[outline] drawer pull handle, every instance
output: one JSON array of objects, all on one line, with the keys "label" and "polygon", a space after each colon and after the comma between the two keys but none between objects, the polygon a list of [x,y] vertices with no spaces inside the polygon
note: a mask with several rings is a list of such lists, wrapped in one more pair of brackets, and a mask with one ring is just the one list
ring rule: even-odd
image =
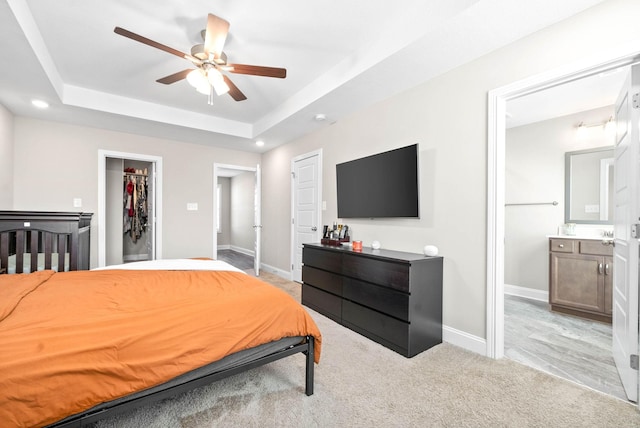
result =
[{"label": "drawer pull handle", "polygon": [[612,239],[603,239],[601,243],[605,246],[615,246],[615,241]]},{"label": "drawer pull handle", "polygon": [[559,244],[559,246],[558,244],[559,248],[564,248],[564,244]]},{"label": "drawer pull handle", "polygon": [[600,263],[598,265],[598,272],[599,274],[603,274],[603,265],[604,264]]},{"label": "drawer pull handle", "polygon": [[609,275],[610,273],[610,267],[609,263],[606,263],[605,266],[605,275]]}]

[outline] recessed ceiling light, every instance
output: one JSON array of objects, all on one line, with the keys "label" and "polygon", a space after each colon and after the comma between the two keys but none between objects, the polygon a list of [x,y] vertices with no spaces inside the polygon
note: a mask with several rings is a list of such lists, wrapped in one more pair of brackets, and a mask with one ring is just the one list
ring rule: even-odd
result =
[{"label": "recessed ceiling light", "polygon": [[326,120],[326,115],[324,114],[319,113],[314,116],[314,119],[317,121],[322,121]]},{"label": "recessed ceiling light", "polygon": [[33,99],[35,100],[32,100],[32,105],[40,109],[45,109],[49,107],[49,104],[45,101],[37,99]]},{"label": "recessed ceiling light", "polygon": [[257,140],[256,143],[256,145],[260,147],[264,146],[264,144],[265,144],[263,140]]}]

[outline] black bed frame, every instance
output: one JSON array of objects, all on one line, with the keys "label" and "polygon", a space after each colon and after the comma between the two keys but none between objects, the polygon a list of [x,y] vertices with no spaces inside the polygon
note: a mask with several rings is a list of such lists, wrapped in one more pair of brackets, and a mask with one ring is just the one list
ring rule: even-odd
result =
[{"label": "black bed frame", "polygon": [[129,400],[122,401],[111,407],[102,408],[96,411],[88,411],[65,419],[48,427],[61,428],[84,427],[103,419],[147,405],[151,404],[187,391],[266,364],[302,352],[306,357],[306,369],[305,392],[307,396],[313,395],[314,377],[314,340],[313,336],[307,336],[304,342],[248,362],[194,379],[187,382],[154,392]]},{"label": "black bed frame", "polygon": [[[52,253],[69,254],[69,270],[89,270],[90,228],[92,213],[60,212],[0,211],[0,268],[4,269],[8,264],[8,258],[12,255],[16,255],[16,273],[21,273],[25,254],[31,254],[31,273],[37,269],[38,253],[45,253],[45,269],[51,269]],[[106,418],[144,406],[187,391],[298,353],[303,353],[306,357],[306,372],[305,393],[309,396],[313,394],[314,374],[314,337],[308,336],[300,343],[260,357],[216,371],[134,394],[68,417],[49,426],[58,428],[84,427]],[[58,271],[64,271],[64,257],[58,257]]]},{"label": "black bed frame", "polygon": [[59,271],[65,271],[65,254],[68,254],[69,265],[67,270],[88,270],[90,266],[90,232],[92,213],[72,212],[4,211],[0,211],[0,268],[7,269],[9,256],[16,255],[16,273],[23,273],[24,254],[30,254],[31,258],[30,272],[35,272],[38,267],[38,254],[44,254],[45,269],[52,269],[52,253],[58,253],[58,265],[54,267]]}]

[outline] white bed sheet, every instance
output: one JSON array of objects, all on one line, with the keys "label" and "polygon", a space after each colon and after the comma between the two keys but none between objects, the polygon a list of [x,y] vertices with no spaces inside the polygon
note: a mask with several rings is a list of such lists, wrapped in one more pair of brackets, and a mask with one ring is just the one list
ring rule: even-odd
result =
[{"label": "white bed sheet", "polygon": [[134,270],[202,270],[229,271],[247,273],[225,262],[217,260],[183,259],[161,259],[159,260],[141,261],[115,265],[111,265],[92,269],[93,270],[123,269]]}]

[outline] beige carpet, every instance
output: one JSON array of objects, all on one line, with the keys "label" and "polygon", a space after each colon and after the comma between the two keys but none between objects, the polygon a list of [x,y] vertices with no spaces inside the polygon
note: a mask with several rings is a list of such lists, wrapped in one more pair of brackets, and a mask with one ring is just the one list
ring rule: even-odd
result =
[{"label": "beige carpet", "polygon": [[[304,356],[296,355],[232,377],[148,407],[99,423],[98,427],[165,427],[188,428],[215,427],[545,427],[640,427],[640,415],[635,406],[521,365],[506,359],[495,361],[448,344],[441,344],[409,360],[335,323],[314,311],[309,310],[323,334],[323,354],[315,373],[315,394],[308,398],[304,393]],[[300,285],[283,280],[275,275],[264,273],[260,277],[299,297]]]}]

